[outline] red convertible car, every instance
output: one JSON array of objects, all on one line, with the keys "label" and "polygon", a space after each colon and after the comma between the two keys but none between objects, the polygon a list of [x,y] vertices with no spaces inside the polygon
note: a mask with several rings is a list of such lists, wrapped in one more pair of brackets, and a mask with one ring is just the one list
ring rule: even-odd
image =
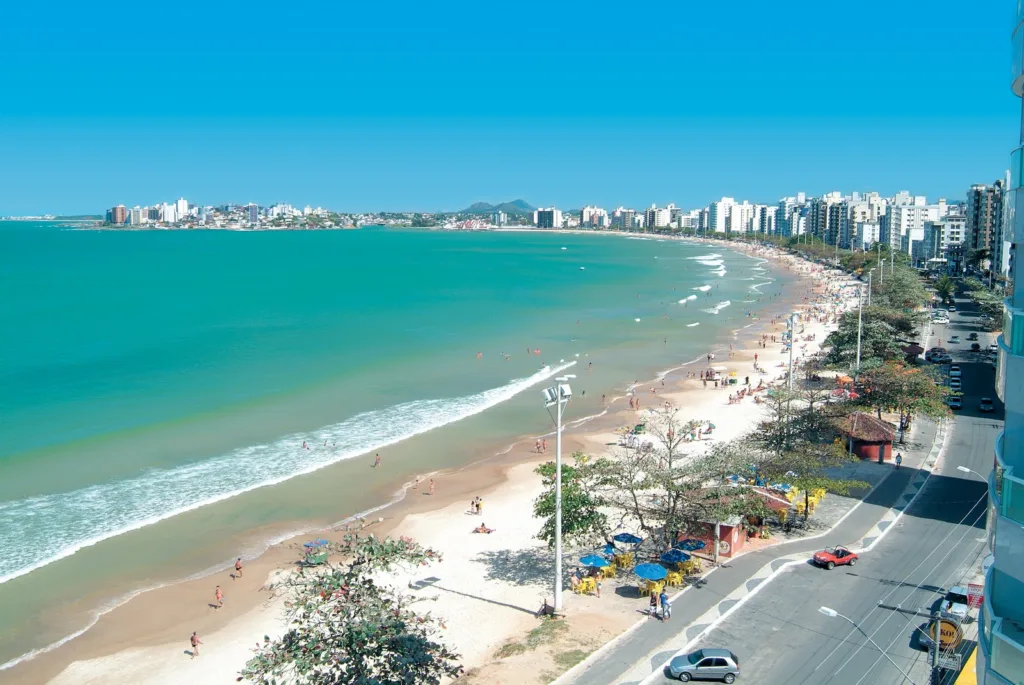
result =
[{"label": "red convertible car", "polygon": [[815,565],[823,567],[830,570],[839,565],[845,565],[854,566],[858,558],[857,554],[842,546],[837,546],[833,548],[827,548],[823,551],[814,554],[812,560]]}]

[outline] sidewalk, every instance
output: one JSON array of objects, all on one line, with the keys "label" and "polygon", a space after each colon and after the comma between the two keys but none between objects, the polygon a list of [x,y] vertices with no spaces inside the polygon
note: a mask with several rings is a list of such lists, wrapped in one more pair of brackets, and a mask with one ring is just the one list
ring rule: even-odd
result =
[{"label": "sidewalk", "polygon": [[554,682],[559,685],[635,685],[660,669],[666,660],[698,636],[781,567],[828,545],[858,540],[865,546],[871,545],[912,498],[925,481],[941,446],[943,435],[939,427],[927,420],[918,420],[901,449],[904,455],[903,468],[894,469],[853,509],[829,531],[820,535],[784,542],[731,560],[709,574],[699,583],[684,590],[672,598],[673,616],[670,623],[641,619],[625,633],[603,647]]}]

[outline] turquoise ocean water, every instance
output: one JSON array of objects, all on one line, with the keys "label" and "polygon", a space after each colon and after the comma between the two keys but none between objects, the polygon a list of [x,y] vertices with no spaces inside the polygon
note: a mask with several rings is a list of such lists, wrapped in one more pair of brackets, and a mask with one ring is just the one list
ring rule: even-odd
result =
[{"label": "turquoise ocean water", "polygon": [[544,380],[563,370],[577,374],[575,415],[597,414],[601,394],[620,395],[633,380],[696,358],[752,321],[746,313],[771,306],[757,299],[783,290],[788,278],[757,259],[704,245],[634,237],[532,233],[446,233],[368,229],[344,232],[74,231],[48,223],[0,222],[0,304],[6,331],[0,345],[0,668],[82,629],[118,596],[204,570],[304,526],[321,526],[388,501],[384,477],[368,471],[359,456],[382,450],[395,472],[421,473],[481,458],[468,447],[550,429],[537,394]]}]

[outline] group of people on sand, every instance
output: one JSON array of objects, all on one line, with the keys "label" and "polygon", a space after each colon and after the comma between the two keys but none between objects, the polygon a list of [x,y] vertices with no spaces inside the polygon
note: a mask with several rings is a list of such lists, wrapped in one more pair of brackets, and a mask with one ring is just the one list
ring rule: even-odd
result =
[{"label": "group of people on sand", "polygon": [[591,566],[585,573],[577,566],[570,575],[570,584],[573,591],[576,591],[582,582],[584,577],[589,577],[594,579],[595,596],[600,598],[601,587],[603,578],[600,569]]},{"label": "group of people on sand", "polygon": [[[216,585],[214,593],[214,602],[209,605],[214,609],[218,610],[224,606],[224,592],[220,585]],[[191,648],[190,654],[192,658],[199,656],[199,645],[203,644],[196,631],[193,631],[189,639]],[[239,556],[234,564],[234,571],[231,575],[232,580],[243,579],[243,567],[242,558]]]}]

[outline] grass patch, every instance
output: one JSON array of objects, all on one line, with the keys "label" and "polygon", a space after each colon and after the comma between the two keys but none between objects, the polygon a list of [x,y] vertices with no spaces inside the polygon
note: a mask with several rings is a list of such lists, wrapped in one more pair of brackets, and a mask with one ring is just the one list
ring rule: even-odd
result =
[{"label": "grass patch", "polygon": [[495,658],[504,659],[535,650],[539,647],[552,642],[569,629],[565,621],[553,618],[544,618],[537,627],[531,630],[522,642],[508,642],[497,649],[495,653]]},{"label": "grass patch", "polygon": [[563,673],[584,660],[591,652],[590,650],[584,650],[576,649],[554,654],[553,658],[556,665]]}]

